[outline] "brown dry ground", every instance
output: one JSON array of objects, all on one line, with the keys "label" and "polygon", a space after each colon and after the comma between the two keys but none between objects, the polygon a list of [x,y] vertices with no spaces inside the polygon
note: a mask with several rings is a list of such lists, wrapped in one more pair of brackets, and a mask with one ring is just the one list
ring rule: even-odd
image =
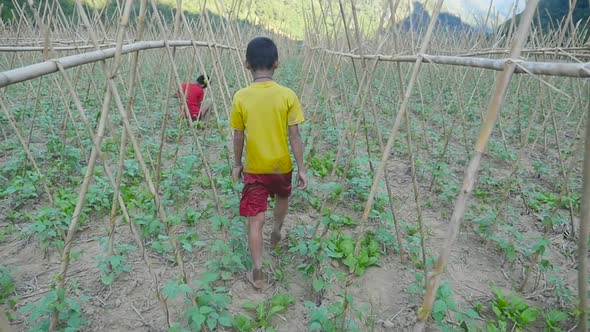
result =
[{"label": "brown dry ground", "polygon": [[[68,276],[77,280],[80,290],[92,299],[83,304],[84,317],[88,320],[87,331],[164,331],[166,324],[165,317],[153,291],[152,281],[138,250],[131,251],[127,262],[132,268],[132,272],[123,274],[110,286],[104,286],[100,280],[96,257],[104,253],[98,240],[107,234],[106,222],[102,216],[93,216],[86,226],[78,232],[72,248],[81,255],[71,263]],[[467,309],[479,303],[487,304],[492,295],[491,289],[496,286],[507,293],[516,288],[522,278],[523,263],[507,264],[499,249],[488,243],[473,231],[469,225],[464,225],[453,250],[445,277],[451,284],[454,297],[460,308]],[[355,278],[350,290],[358,305],[368,307],[369,318],[375,322],[375,330],[407,331],[413,326],[420,299],[407,293],[408,286],[415,281],[414,268],[410,263],[402,264],[399,257],[392,254],[381,258],[379,266],[369,268],[363,276]],[[0,242],[0,263],[9,267],[16,281],[18,297],[18,308],[37,301],[47,293],[54,276],[60,269],[59,257],[54,250],[47,255],[37,246],[37,239],[12,233]],[[315,300],[310,283],[292,263],[284,272],[286,279],[283,283],[275,285],[264,295],[254,291],[243,275],[235,275],[233,280],[226,283],[232,300],[230,309],[233,314],[248,313],[241,307],[245,301],[259,302],[277,292],[288,294],[298,299],[288,311],[275,317],[272,324],[280,331],[306,331],[309,316],[303,301]],[[399,219],[410,224],[418,222],[409,162],[405,159],[393,158],[389,162],[387,172],[394,193]],[[428,191],[429,183],[419,183],[423,202],[432,201],[433,205],[423,207],[423,217],[427,230],[427,251],[435,257],[444,240],[452,204],[442,202],[432,193]],[[564,238],[563,234],[556,232],[551,234],[550,260],[561,271],[557,274],[571,290],[575,290],[576,276],[575,265],[571,256],[572,241]],[[544,308],[560,308],[561,302],[547,286],[544,275],[535,273],[523,295],[531,303]],[[198,279],[205,271],[205,266],[210,254],[208,250],[185,255],[187,272],[190,280]],[[542,224],[522,206],[518,230],[531,239],[542,236]],[[175,279],[179,269],[168,259],[154,253],[150,253],[159,280]],[[291,211],[288,216],[283,235],[298,224],[315,225],[318,217],[316,212]],[[127,224],[118,224],[116,242],[135,245]],[[343,293],[342,283],[333,283],[325,296],[323,303],[332,303]],[[530,160],[545,157],[539,148],[523,156],[522,167],[530,169]],[[12,325],[18,331],[27,329],[26,316],[18,311]],[[495,177],[508,178],[509,164],[494,164]],[[221,235],[201,226],[199,233],[201,240],[213,240]],[[0,202],[0,230],[8,225],[6,218],[8,202]],[[172,306],[172,317],[181,317],[183,305]],[[218,158],[218,153],[208,150],[210,158]],[[187,207],[199,208],[198,202],[192,201]],[[564,327],[568,329],[575,325],[570,319]],[[462,167],[454,165],[454,170],[462,175]],[[0,156],[0,162],[5,162],[8,155]],[[33,202],[29,208],[33,209],[40,204]],[[267,224],[266,233],[267,239],[271,231]],[[453,140],[455,148],[463,143]],[[510,197],[516,202],[519,197]],[[351,214],[347,209],[343,214]]]},{"label": "brown dry ground", "polygon": [[[103,285],[100,280],[96,259],[103,251],[98,239],[106,234],[106,221],[95,217],[84,229],[80,230],[74,244],[75,251],[80,252],[80,258],[72,262],[67,277],[77,279],[80,290],[91,298],[83,307],[88,331],[165,331],[165,318],[153,292],[151,279],[138,251],[131,251],[128,260],[133,272],[123,274],[110,286]],[[492,287],[498,287],[508,292],[521,280],[522,267],[519,263],[512,265],[505,263],[500,252],[467,227],[464,227],[453,249],[448,271],[444,277],[450,281],[455,299],[460,307],[465,309],[490,300]],[[406,293],[408,285],[415,281],[411,264],[402,265],[398,256],[383,256],[378,267],[369,268],[363,276],[355,279],[351,287],[351,292],[359,306],[367,306],[369,318],[375,322],[375,330],[408,331],[414,323],[419,299]],[[38,300],[48,291],[53,277],[60,269],[59,256],[52,250],[46,258],[34,238],[12,234],[0,242],[0,262],[10,268],[16,281],[19,307]],[[280,331],[302,331],[307,329],[308,315],[304,301],[314,299],[309,281],[291,264],[285,272],[286,280],[262,294],[254,291],[243,275],[234,275],[235,279],[226,283],[232,300],[231,313],[247,313],[241,306],[246,301],[258,302],[279,291],[293,296],[298,300],[286,312],[274,318],[273,324]],[[415,206],[408,161],[394,159],[389,162],[388,172],[399,209],[399,218],[407,222],[416,222]],[[440,213],[450,207],[434,206],[424,208],[423,216],[428,235],[427,248],[430,253],[437,252],[445,237],[447,216]],[[561,253],[565,241],[557,233],[551,249],[551,261],[561,269],[560,276],[571,289],[575,283],[575,270],[571,260]],[[523,296],[533,303],[545,308],[558,308],[558,301],[550,291],[543,286],[543,277],[538,288],[526,290]],[[203,273],[208,254],[204,251],[185,256],[190,280],[196,279]],[[150,253],[160,280],[175,278],[178,270],[171,262],[159,255]],[[300,223],[312,225],[316,223],[317,214],[292,212],[287,216],[286,231]],[[522,215],[521,231],[537,236],[541,235],[541,228],[531,215]],[[115,241],[135,245],[127,225],[119,224]],[[325,295],[325,303],[336,299],[343,291],[341,283],[336,283]],[[25,316],[18,312],[12,326],[18,331],[27,329]],[[181,317],[181,306],[171,306],[173,317]],[[201,235],[203,239],[218,237],[203,228]],[[423,200],[431,198],[426,186],[422,186]],[[0,219],[0,228],[8,222]],[[271,230],[266,227],[266,238]]]}]

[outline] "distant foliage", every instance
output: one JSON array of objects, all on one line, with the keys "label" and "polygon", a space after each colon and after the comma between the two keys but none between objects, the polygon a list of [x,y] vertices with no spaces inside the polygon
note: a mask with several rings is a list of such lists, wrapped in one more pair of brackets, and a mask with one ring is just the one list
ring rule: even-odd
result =
[{"label": "distant foliage", "polygon": [[[536,28],[540,24],[543,31],[547,31],[556,30],[565,20],[569,12],[569,1],[563,0],[540,0],[537,9],[539,16],[539,20],[533,20],[533,24]],[[574,25],[581,21],[582,26],[586,23],[590,17],[590,5],[588,1],[582,1],[578,0],[576,3],[572,16],[572,21]],[[500,26],[500,30],[508,31],[508,30],[513,20],[510,19]],[[516,23],[520,22],[521,14],[515,15]]]},{"label": "distant foliage", "polygon": [[[416,30],[425,29],[431,20],[430,14],[423,4],[414,0],[412,13],[401,22],[402,26],[404,30],[408,30],[412,29]],[[437,19],[437,23],[438,27],[447,28],[451,30],[469,31],[475,28],[463,22],[460,17],[446,12],[441,12]]]},{"label": "distant foliage", "polygon": [[[237,15],[243,25],[258,24],[264,24],[274,30],[286,33],[295,38],[302,38],[305,30],[304,14],[312,11],[311,2],[304,2],[281,0],[270,0],[266,1],[249,1],[250,9],[244,4]],[[569,1],[561,0],[540,0],[538,7],[539,17],[543,30],[554,30],[566,17],[569,11]],[[412,27],[416,29],[421,29],[426,27],[430,21],[429,8],[425,8],[420,2],[414,1],[412,13],[403,19],[400,23],[404,29],[408,30]],[[382,8],[369,0],[356,1],[358,17],[361,22],[377,22],[382,14]],[[442,12],[437,19],[439,27],[464,31],[476,28],[462,21],[460,17],[450,13]],[[573,14],[573,22],[587,21],[590,16],[589,1],[577,1]],[[176,0],[159,0],[158,5],[161,13],[166,21],[171,22],[174,14],[170,9],[176,7]],[[4,21],[12,19],[14,14],[18,16],[12,0],[0,0],[0,5],[2,9],[0,17]],[[203,10],[201,1],[185,1],[183,5],[183,9],[189,17],[197,18],[198,14]],[[207,3],[207,8],[214,29],[223,19],[223,14],[214,3]],[[66,16],[72,15],[75,11],[75,5],[74,0],[59,0],[63,11]],[[116,1],[110,1],[107,8],[102,12],[105,17],[110,17],[117,9]],[[501,25],[500,29],[508,31],[511,23],[511,18]],[[34,0],[35,5],[39,8],[43,8],[47,0]],[[338,15],[338,5],[332,5],[332,8],[325,8]],[[104,6],[104,0],[95,0],[98,6]],[[136,2],[134,12],[138,12],[140,2]],[[319,5],[315,3],[315,13],[319,12]],[[30,13],[30,9],[27,4],[24,9]],[[515,17],[519,23],[520,14]],[[91,3],[87,0],[82,0],[83,3]],[[151,12],[151,6],[148,6],[148,12]],[[534,25],[538,25],[538,21],[534,20]]]}]

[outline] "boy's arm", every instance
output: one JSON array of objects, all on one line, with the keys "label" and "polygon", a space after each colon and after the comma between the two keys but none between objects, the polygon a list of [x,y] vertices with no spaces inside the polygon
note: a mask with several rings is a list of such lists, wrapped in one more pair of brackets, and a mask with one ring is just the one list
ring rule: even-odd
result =
[{"label": "boy's arm", "polygon": [[235,164],[232,173],[233,179],[236,181],[242,179],[243,172],[242,157],[244,142],[244,130],[233,129],[233,138],[234,160]]},{"label": "boy's arm", "polygon": [[288,127],[288,132],[290,144],[297,164],[298,169],[297,178],[297,188],[302,190],[306,188],[307,184],[307,180],[306,173],[303,156],[303,146],[301,137],[298,125],[292,125]]}]

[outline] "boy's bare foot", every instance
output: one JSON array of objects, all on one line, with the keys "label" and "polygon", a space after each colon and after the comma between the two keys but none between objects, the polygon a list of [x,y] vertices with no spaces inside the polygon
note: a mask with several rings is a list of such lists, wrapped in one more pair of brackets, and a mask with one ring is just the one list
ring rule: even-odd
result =
[{"label": "boy's bare foot", "polygon": [[271,248],[274,249],[278,244],[281,239],[281,236],[280,231],[278,232],[273,231],[271,234],[271,241],[270,239]]},{"label": "boy's bare foot", "polygon": [[256,290],[260,291],[264,291],[270,287],[267,282],[266,277],[262,269],[253,269],[252,271],[247,273],[247,278],[248,280]]}]

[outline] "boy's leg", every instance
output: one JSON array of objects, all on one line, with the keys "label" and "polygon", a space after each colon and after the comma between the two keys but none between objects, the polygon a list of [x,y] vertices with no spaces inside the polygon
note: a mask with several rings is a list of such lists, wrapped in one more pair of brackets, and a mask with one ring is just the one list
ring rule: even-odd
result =
[{"label": "boy's leg", "polygon": [[265,212],[261,212],[256,215],[248,218],[248,240],[250,252],[253,263],[253,280],[255,284],[258,282],[264,282],[263,278],[264,279],[262,271],[262,263],[263,247],[262,230],[264,222],[265,216]]},{"label": "boy's leg", "polygon": [[283,197],[276,195],[276,202],[274,210],[274,216],[273,229],[271,235],[271,247],[273,248],[277,245],[281,238],[281,231],[283,224],[285,218],[288,210],[288,197]]},{"label": "boy's leg", "polygon": [[259,212],[256,216],[248,217],[248,239],[251,256],[253,263],[255,269],[262,269],[262,252],[263,248],[262,231],[263,226],[265,217],[265,212]]}]

